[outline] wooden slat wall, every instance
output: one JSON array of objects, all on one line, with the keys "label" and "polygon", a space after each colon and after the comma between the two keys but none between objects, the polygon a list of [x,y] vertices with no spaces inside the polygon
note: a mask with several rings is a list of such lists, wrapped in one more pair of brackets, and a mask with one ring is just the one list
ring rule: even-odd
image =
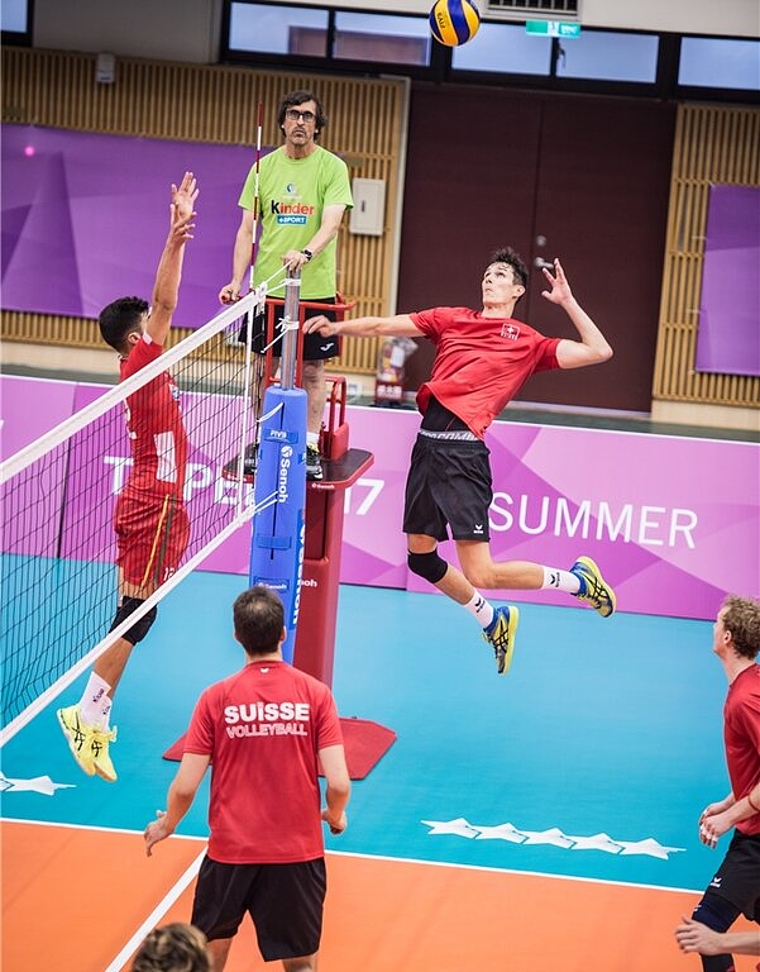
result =
[{"label": "wooden slat wall", "polygon": [[[235,67],[190,65],[118,58],[115,84],[96,84],[94,54],[8,47],[2,52],[3,121],[105,133],[230,144],[256,144],[257,102],[264,102],[263,144],[279,144],[282,138],[276,123],[277,104],[290,89],[315,87],[328,113],[328,123],[321,144],[345,158],[351,176],[382,179],[386,182],[385,233],[380,237],[351,236],[346,216],[339,235],[339,288],[346,298],[357,302],[353,314],[388,314],[393,270],[394,227],[401,216],[396,209],[409,84],[400,79],[353,79],[259,71]],[[55,316],[5,311],[2,315],[2,337],[11,340],[37,341],[68,346],[102,347],[93,322]],[[377,340],[346,340],[339,368],[348,373],[375,374],[379,346]]]},{"label": "wooden slat wall", "polygon": [[760,407],[760,377],[699,373],[694,370],[708,203],[710,185],[715,183],[760,186],[760,110],[701,105],[680,105],[678,114],[673,163],[663,284],[653,388],[653,399],[685,403]]}]

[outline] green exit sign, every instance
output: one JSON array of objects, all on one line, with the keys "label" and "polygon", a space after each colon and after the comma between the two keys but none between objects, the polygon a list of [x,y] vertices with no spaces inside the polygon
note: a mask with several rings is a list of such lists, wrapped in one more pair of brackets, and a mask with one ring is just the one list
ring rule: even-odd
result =
[{"label": "green exit sign", "polygon": [[553,37],[574,38],[580,36],[581,30],[581,24],[563,22],[551,20],[531,20],[526,22],[526,33],[531,34]]}]

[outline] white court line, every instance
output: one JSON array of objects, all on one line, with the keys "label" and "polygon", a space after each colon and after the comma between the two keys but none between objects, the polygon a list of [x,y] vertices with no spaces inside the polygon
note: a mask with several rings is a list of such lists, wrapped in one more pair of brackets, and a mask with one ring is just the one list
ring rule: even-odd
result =
[{"label": "white court line", "polygon": [[142,942],[148,933],[153,930],[197,875],[206,853],[205,845],[204,848],[162,900],[139,927],[119,953],[103,972],[121,972],[126,963]]},{"label": "white court line", "polygon": [[[326,858],[331,856],[364,860],[418,865],[484,872],[501,873],[517,876],[525,876],[601,885],[701,895],[705,889],[695,889],[626,881],[595,878],[485,865],[478,865],[444,861],[336,850],[325,850]],[[136,831],[124,828],[117,828],[4,817],[0,817],[0,823],[20,823],[54,827],[131,834],[138,833],[142,835],[143,831]],[[174,833],[170,839],[199,841],[206,839],[201,837]]]}]

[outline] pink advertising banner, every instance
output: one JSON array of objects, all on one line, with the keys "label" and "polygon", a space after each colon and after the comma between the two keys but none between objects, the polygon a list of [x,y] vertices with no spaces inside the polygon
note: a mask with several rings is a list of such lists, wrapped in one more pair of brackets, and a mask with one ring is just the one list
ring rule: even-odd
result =
[{"label": "pink advertising banner", "polygon": [[[700,619],[712,618],[723,596],[730,591],[757,596],[760,592],[760,448],[757,444],[708,439],[496,422],[488,432],[495,494],[489,516],[493,559],[527,560],[557,567],[569,567],[581,553],[593,556],[616,591],[619,610]],[[376,463],[370,471],[377,499],[361,516],[358,502],[351,496],[344,534],[344,581],[380,586],[406,558],[402,536],[397,546],[391,531],[400,531],[403,502],[403,476],[419,420],[413,414],[389,414],[387,422],[373,409],[353,409],[350,414],[352,442],[375,451]],[[567,595],[553,592],[503,592],[495,598],[568,605]],[[429,591],[431,586],[412,574],[405,583],[408,590]],[[452,543],[441,544],[441,556],[456,560]],[[378,565],[377,554],[385,549],[389,563]],[[392,448],[392,460],[384,454]]]},{"label": "pink advertising banner", "polygon": [[[520,559],[566,568],[582,553],[592,556],[615,587],[620,611],[702,619],[712,618],[725,592],[760,595],[760,447],[753,443],[515,423],[495,422],[488,435],[495,490],[489,521],[495,559]],[[405,539],[401,531],[405,476],[419,420],[413,412],[350,406],[351,445],[372,450],[376,462],[346,494],[341,582],[430,592],[431,587],[407,571]],[[53,425],[67,408],[78,409],[103,391],[95,386],[78,386],[76,393],[61,397],[62,383],[1,378],[4,457],[26,442],[30,428],[40,435],[42,422],[30,419],[30,411]],[[186,488],[194,530],[210,508],[228,503],[231,485],[221,478],[211,443],[218,430],[188,425],[193,450]],[[102,474],[90,481],[91,491],[105,491],[115,498],[128,451],[122,428],[110,430],[102,450]],[[250,529],[242,528],[205,563],[205,569],[247,576]],[[568,596],[553,592],[497,592],[495,598],[568,605]],[[62,483],[50,495],[51,505],[63,503]],[[92,502],[92,508],[109,508],[102,529],[109,529],[110,505]],[[442,544],[442,555],[454,559],[453,544]],[[73,453],[70,476],[76,477],[78,464]],[[83,511],[67,508],[67,519]]]}]

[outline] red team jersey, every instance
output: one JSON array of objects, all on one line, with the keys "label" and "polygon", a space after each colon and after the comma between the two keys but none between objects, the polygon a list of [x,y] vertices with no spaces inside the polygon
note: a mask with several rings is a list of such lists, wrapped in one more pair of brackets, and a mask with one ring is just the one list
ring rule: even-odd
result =
[{"label": "red team jersey", "polygon": [[[148,491],[162,495],[169,493],[180,496],[183,490],[188,451],[188,444],[179,406],[179,392],[170,375],[166,371],[127,399],[127,423],[132,453],[133,464],[127,485],[131,489]],[[130,377],[161,355],[162,347],[153,342],[145,332],[128,355],[120,364],[120,381]]]},{"label": "red team jersey", "polygon": [[[177,568],[189,542],[190,525],[183,501],[183,491],[188,453],[188,442],[180,412],[178,390],[166,371],[126,399],[126,417],[133,462],[127,481],[118,498],[114,516],[114,525],[118,546],[117,562],[129,582],[148,589],[165,581]],[[144,333],[126,359],[121,360],[120,377],[123,381],[160,356],[163,348]]]},{"label": "red team jersey", "polygon": [[250,662],[240,672],[206,689],[197,703],[184,744],[184,752],[212,756],[212,770],[209,811],[209,858],[220,863],[243,864],[289,863],[318,859],[324,855],[317,753],[319,749],[344,743],[335,703],[326,684],[282,661]]},{"label": "red team jersey", "polygon": [[[724,707],[724,737],[727,765],[733,793],[736,800],[743,799],[760,780],[760,665],[755,664],[741,672],[730,685]],[[760,812],[736,824],[736,829],[746,835],[760,835]]]},{"label": "red team jersey", "polygon": [[484,317],[481,312],[465,308],[439,307],[410,314],[412,321],[437,348],[431,378],[418,389],[417,402],[421,414],[425,413],[431,395],[466,423],[473,433],[482,439],[488,426],[512,399],[530,375],[535,372],[559,368],[556,351],[560,338],[546,338],[524,323],[510,318],[502,319]]}]

